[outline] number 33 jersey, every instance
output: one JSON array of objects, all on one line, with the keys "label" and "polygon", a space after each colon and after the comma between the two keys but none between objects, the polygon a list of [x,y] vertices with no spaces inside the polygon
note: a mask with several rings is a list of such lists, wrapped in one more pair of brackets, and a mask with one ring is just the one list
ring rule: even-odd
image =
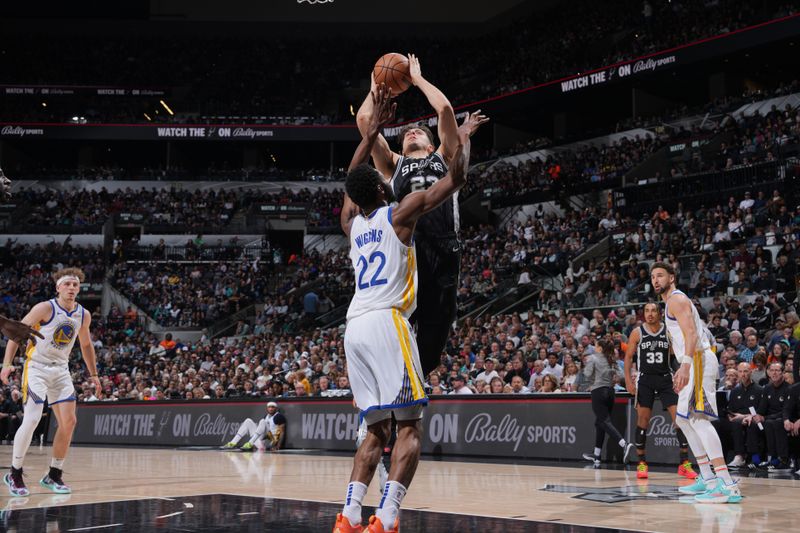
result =
[{"label": "number 33 jersey", "polygon": [[[403,200],[408,194],[428,189],[447,173],[447,165],[440,153],[435,152],[424,158],[413,158],[401,156],[397,162],[391,185],[398,202]],[[415,231],[415,238],[454,238],[459,230],[459,220],[458,191],[452,197],[418,220]]]},{"label": "number 33 jersey", "polygon": [[397,236],[392,225],[392,206],[385,206],[375,210],[370,216],[358,215],[352,221],[350,233],[350,258],[354,267],[355,281],[355,293],[348,308],[347,321],[371,311],[396,309],[407,319],[417,307],[417,272],[415,246],[406,246]]}]

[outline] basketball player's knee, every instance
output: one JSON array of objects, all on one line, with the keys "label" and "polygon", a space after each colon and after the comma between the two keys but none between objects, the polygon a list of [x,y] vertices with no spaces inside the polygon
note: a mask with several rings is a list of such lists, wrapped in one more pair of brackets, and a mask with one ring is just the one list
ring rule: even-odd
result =
[{"label": "basketball player's knee", "polygon": [[77,418],[75,413],[69,413],[65,414],[62,414],[59,421],[59,428],[63,428],[65,431],[72,432],[77,424]]},{"label": "basketball player's knee", "polygon": [[681,416],[676,416],[675,421],[675,425],[683,431],[691,431],[692,428],[689,419],[685,418]]},{"label": "basketball player's knee", "polygon": [[391,419],[386,419],[373,424],[368,427],[368,432],[374,436],[378,440],[380,445],[382,448],[386,446],[391,436]]},{"label": "basketball player's knee", "polygon": [[648,408],[647,410],[641,408],[637,414],[637,426],[641,428],[647,428],[651,417],[651,412]]}]

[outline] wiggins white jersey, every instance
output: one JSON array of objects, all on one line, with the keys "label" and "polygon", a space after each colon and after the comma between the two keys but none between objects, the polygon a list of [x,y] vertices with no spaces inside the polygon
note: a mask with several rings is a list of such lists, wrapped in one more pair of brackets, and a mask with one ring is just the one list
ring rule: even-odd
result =
[{"label": "wiggins white jersey", "polygon": [[59,305],[56,299],[49,300],[53,313],[49,321],[41,323],[34,327],[45,337],[41,339],[37,338],[36,344],[29,343],[26,352],[27,358],[34,362],[48,364],[56,364],[67,365],[73,347],[78,336],[78,332],[83,323],[85,310],[79,303],[71,313],[67,311]]},{"label": "wiggins white jersey", "polygon": [[[708,330],[706,326],[702,321],[697,310],[693,304],[691,306],[692,315],[696,330],[698,340],[695,349],[691,352],[687,353],[685,345],[685,339],[677,320],[669,311],[668,301],[665,306],[666,325],[673,351],[676,357],[681,357],[687,355],[692,355],[697,351],[703,352],[710,349],[711,345]],[[670,294],[685,294],[678,290],[675,290]]]},{"label": "wiggins white jersey", "polygon": [[385,206],[375,210],[369,217],[358,215],[353,219],[350,232],[350,256],[355,272],[355,293],[348,308],[347,321],[371,311],[396,309],[406,318],[410,317],[417,305],[417,272],[415,248],[413,244],[409,247],[399,240],[392,225],[392,206]]}]

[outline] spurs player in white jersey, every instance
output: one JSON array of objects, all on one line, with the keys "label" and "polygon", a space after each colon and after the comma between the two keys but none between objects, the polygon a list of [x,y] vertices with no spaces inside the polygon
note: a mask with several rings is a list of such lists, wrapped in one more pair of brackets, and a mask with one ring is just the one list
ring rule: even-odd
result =
[{"label": "spurs player in white jersey", "polygon": [[417,291],[417,271],[413,235],[417,220],[450,198],[465,183],[469,137],[466,132],[459,136],[459,144],[447,174],[428,189],[409,194],[399,204],[389,205],[391,190],[374,167],[364,164],[377,137],[380,125],[391,119],[393,112],[387,89],[381,85],[373,96],[376,111],[370,119],[369,127],[354,156],[346,181],[346,193],[341,215],[341,225],[351,244],[350,256],[355,272],[355,292],[348,311],[345,344],[349,378],[355,402],[367,424],[367,436],[357,451],[343,510],[338,516],[333,531],[337,533],[363,532],[361,503],[390,434],[392,413],[397,421],[397,438],[391,457],[391,466],[381,502],[374,516],[370,517],[366,531],[377,533],[398,532],[400,504],[417,468],[421,449],[421,412],[427,400],[424,390],[417,344],[408,320],[416,307]]},{"label": "spurs player in white jersey", "polygon": [[673,351],[681,366],[674,376],[674,386],[678,396],[676,423],[683,432],[696,458],[701,474],[694,484],[678,489],[685,494],[691,494],[698,503],[739,503],[742,498],[737,481],[733,480],[729,474],[719,437],[710,420],[718,417],[716,401],[716,381],[718,374],[718,361],[712,349],[706,327],[702,322],[697,310],[689,298],[675,287],[676,272],[671,265],[660,262],[652,263],[650,271],[652,284],[657,295],[661,296],[665,303],[666,326]]},{"label": "spurs player in white jersey", "polygon": [[[41,418],[45,400],[49,403],[59,424],[54,439],[50,471],[39,481],[42,486],[57,493],[70,493],[71,489],[63,481],[61,474],[76,422],[76,396],[68,365],[69,357],[76,340],[79,339],[82,355],[96,390],[100,390],[100,382],[97,376],[96,358],[89,331],[91,316],[76,300],[84,274],[79,268],[66,268],[55,273],[57,298],[36,304],[21,321],[36,329],[43,338],[34,343],[28,342],[20,389],[23,395],[24,417],[14,439],[11,473],[4,476],[4,480],[12,496],[25,496],[29,494],[22,477],[23,462],[31,441],[33,433]],[[0,378],[4,384],[8,384],[10,375],[14,368],[12,362],[19,345],[12,340],[7,345]]]}]

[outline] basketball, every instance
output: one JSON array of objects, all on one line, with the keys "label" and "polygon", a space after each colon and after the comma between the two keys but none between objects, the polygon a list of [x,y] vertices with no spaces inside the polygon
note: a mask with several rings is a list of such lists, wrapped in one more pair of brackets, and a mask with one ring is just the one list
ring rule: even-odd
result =
[{"label": "basketball", "polygon": [[379,58],[375,65],[373,72],[376,84],[384,83],[392,90],[392,96],[396,96],[407,90],[411,85],[409,62],[407,57],[398,53],[388,53]]}]

